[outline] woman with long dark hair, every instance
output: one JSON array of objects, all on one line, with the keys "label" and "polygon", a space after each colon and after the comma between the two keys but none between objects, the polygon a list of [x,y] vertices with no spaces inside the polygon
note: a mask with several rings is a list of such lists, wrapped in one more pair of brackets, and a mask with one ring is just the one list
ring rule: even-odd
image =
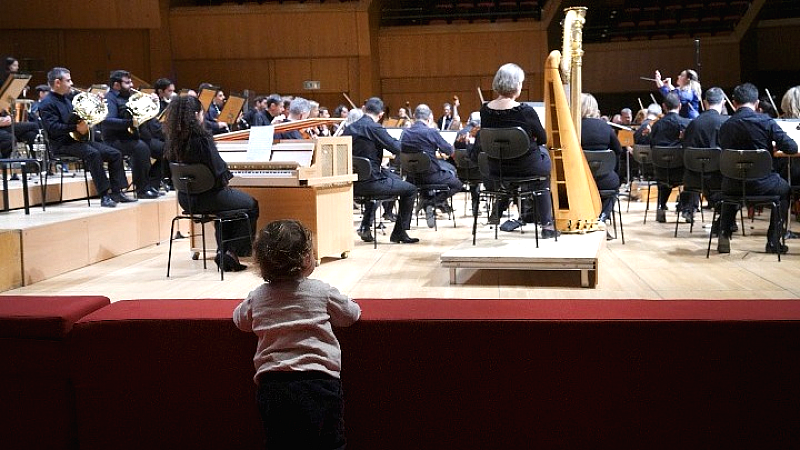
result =
[{"label": "woman with long dark hair", "polygon": [[[254,236],[259,213],[258,202],[246,193],[229,187],[228,182],[233,176],[224,160],[220,156],[211,134],[203,125],[203,110],[200,102],[196,97],[184,96],[172,101],[167,112],[165,128],[166,139],[165,146],[165,157],[171,162],[187,163],[191,164],[198,163],[206,165],[215,177],[215,185],[213,189],[193,197],[192,211],[201,212],[219,212],[231,210],[246,210],[249,217],[249,228],[241,221],[233,222],[225,228],[225,236],[221,236],[218,228],[215,234],[219,250],[222,238],[240,236],[248,231]],[[223,256],[218,251],[215,261],[218,266],[222,263],[225,271],[238,271],[247,268],[239,262],[238,256],[250,256],[252,249],[248,241],[244,240],[231,241],[230,247]],[[186,194],[178,192],[178,200],[181,206],[187,210],[190,205],[190,199]]]}]

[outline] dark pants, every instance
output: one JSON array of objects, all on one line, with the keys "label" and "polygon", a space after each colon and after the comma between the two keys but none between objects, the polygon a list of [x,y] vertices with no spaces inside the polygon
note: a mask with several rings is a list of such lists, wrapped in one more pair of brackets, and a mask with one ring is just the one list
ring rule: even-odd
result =
[{"label": "dark pants", "polygon": [[[689,209],[693,211],[700,207],[699,193],[701,189],[701,173],[689,170],[685,170],[684,175],[684,192],[681,193],[681,198],[680,202],[684,210]],[[708,200],[713,202],[713,193],[721,191],[722,175],[718,170],[714,172],[705,173],[702,181],[703,196]]]},{"label": "dark pants", "polygon": [[[38,133],[38,128],[35,123],[27,122],[14,123],[14,135],[17,142],[24,142],[31,148]],[[11,156],[12,148],[11,126],[8,127],[0,128],[0,155],[4,158],[8,158]]]},{"label": "dark pants", "polygon": [[[532,198],[523,199],[519,218],[526,223],[532,223],[536,222],[543,226],[549,225],[553,223],[552,210],[552,204],[550,194],[546,193]],[[507,189],[512,190],[519,186],[522,191],[547,189],[550,185],[550,180],[540,182],[518,183],[508,183]],[[492,214],[501,217],[509,205],[510,201],[508,197],[504,197],[492,206]],[[486,180],[484,184],[488,190],[497,190],[499,183],[495,181],[490,181]],[[538,218],[534,213],[534,205],[537,214],[538,212]]]},{"label": "dark pants", "polygon": [[[124,169],[122,155],[118,150],[102,143],[86,141],[88,142],[78,142],[53,149],[56,155],[63,154],[82,158],[85,164],[85,168],[90,172],[97,191],[100,196],[108,193],[109,189],[114,192],[119,192],[127,186],[127,180]],[[106,175],[103,164],[108,163],[108,178]]]},{"label": "dark pants", "polygon": [[407,180],[416,186],[428,184],[433,184],[446,185],[449,191],[438,192],[434,194],[428,191],[422,191],[420,195],[423,201],[423,208],[428,205],[435,206],[445,203],[452,196],[461,191],[463,184],[456,174],[455,168],[446,162],[440,162],[438,163],[446,168],[438,170],[423,177],[418,177]]},{"label": "dark pants", "polygon": [[[218,249],[221,248],[221,241],[244,236],[248,233],[254,238],[256,234],[256,227],[259,214],[258,202],[251,196],[241,191],[228,187],[222,189],[205,192],[194,197],[194,202],[191,207],[193,213],[213,213],[224,215],[224,211],[241,210],[246,210],[250,222],[236,221],[224,224],[224,237],[221,233],[215,221],[215,236]],[[248,256],[253,252],[249,240],[243,239],[238,239],[228,244],[227,249],[239,256]],[[179,192],[178,198],[180,206],[188,211],[190,205],[188,195]]]},{"label": "dark pants", "polygon": [[[151,155],[151,149],[144,141],[137,139],[132,140],[115,140],[107,143],[117,149],[125,156],[129,157],[132,173],[132,179],[133,183],[136,187],[137,192],[141,193],[146,191],[151,188],[150,183],[150,174],[152,166],[150,161]],[[161,155],[156,159],[161,159]]]},{"label": "dark pants", "polygon": [[[399,196],[399,202],[398,219],[395,223],[392,235],[401,235],[410,228],[414,199],[416,192],[416,186],[401,179],[398,175],[388,171],[384,170],[381,173],[385,178],[361,181],[354,183],[354,195],[377,196]],[[373,201],[365,206],[364,214],[361,226],[362,229],[371,229],[372,222],[377,206]]]},{"label": "dark pants", "polygon": [[273,450],[310,449],[321,450],[344,449],[346,444],[344,433],[342,382],[324,373],[311,371],[309,372],[266,372],[259,375],[259,386],[256,400],[261,417],[266,439],[266,449]]},{"label": "dark pants", "polygon": [[[746,183],[746,193],[752,195],[777,195],[780,197],[779,210],[779,214],[771,214],[769,228],[767,234],[767,241],[776,246],[779,244],[782,231],[776,227],[780,217],[785,225],[787,219],[788,201],[790,187],[787,181],[781,178],[778,174],[773,172],[769,176],[759,180]],[[736,219],[737,208],[728,206],[724,206],[720,214],[720,231],[730,236],[730,230]],[[722,189],[725,194],[735,196],[741,196],[742,189],[741,182],[727,178],[723,178],[722,183]]]},{"label": "dark pants", "polygon": [[667,203],[671,192],[673,188],[682,184],[683,182],[684,169],[681,167],[673,169],[663,169],[655,166],[655,179],[657,180],[658,194],[658,209],[667,209]]}]

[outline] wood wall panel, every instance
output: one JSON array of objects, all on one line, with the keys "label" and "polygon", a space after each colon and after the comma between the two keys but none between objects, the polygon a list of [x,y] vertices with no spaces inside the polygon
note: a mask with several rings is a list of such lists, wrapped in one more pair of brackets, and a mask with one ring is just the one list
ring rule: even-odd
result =
[{"label": "wood wall panel", "polygon": [[[246,15],[223,9],[206,8],[202,9],[180,8],[169,13],[174,57],[178,59],[221,58],[241,59],[246,58],[285,58],[346,56],[358,54],[357,36],[353,31],[356,26],[356,12],[303,13],[293,12],[267,12],[256,9]],[[203,24],[202,32],[198,31],[198,24]],[[288,27],[284,24],[294,24],[299,26]]]},{"label": "wood wall panel", "polygon": [[[655,69],[660,70],[663,77],[673,77],[673,84],[682,70],[695,67],[695,44],[693,39],[674,39],[661,41],[644,41],[608,44],[585,45],[583,63],[583,91],[596,93],[656,90],[653,81],[641,81],[639,77],[653,78]],[[709,39],[701,41],[701,56],[702,70],[700,74],[700,80],[703,87],[720,86],[732,86],[738,83],[740,71],[738,43],[731,39],[721,38]]]},{"label": "wood wall panel", "polygon": [[108,29],[157,28],[160,24],[159,0],[132,0],[120,1],[98,0],[64,1],[40,0],[3,0],[1,4],[2,10],[0,14],[0,29]]}]

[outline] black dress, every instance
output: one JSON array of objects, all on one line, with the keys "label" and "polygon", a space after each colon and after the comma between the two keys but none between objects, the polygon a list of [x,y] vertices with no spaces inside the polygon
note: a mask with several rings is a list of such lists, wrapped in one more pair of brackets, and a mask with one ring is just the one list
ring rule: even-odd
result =
[{"label": "black dress", "polygon": [[[583,118],[581,125],[581,145],[584,151],[589,151],[612,150],[616,156],[617,163],[614,170],[610,173],[599,178],[594,178],[599,190],[614,190],[619,188],[620,184],[620,180],[618,172],[618,163],[622,149],[616,134],[608,123],[601,119],[597,118]],[[614,197],[609,197],[603,201],[602,208],[602,214],[609,218],[612,211]]]},{"label": "black dress", "polygon": [[[208,166],[215,178],[215,186],[210,190],[193,197],[192,211],[200,213],[205,212],[212,212],[216,213],[234,210],[246,210],[249,218],[249,227],[241,221],[232,222],[230,226],[225,227],[225,239],[243,235],[248,231],[255,237],[259,209],[258,202],[248,194],[228,186],[228,181],[234,176],[229,170],[226,162],[220,156],[212,137],[208,135],[193,135],[189,141],[187,150],[184,154],[182,160],[172,162],[191,163],[201,163]],[[238,256],[250,256],[252,249],[246,240],[236,240],[231,242],[229,249]],[[186,210],[190,205],[190,197],[180,191],[178,195],[179,204]],[[221,241],[219,230],[215,228],[215,235],[218,247]]]}]

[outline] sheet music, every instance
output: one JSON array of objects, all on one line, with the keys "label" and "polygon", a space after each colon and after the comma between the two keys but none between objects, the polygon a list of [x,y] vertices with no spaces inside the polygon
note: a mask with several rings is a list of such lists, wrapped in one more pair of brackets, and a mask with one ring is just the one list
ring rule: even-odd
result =
[{"label": "sheet music", "polygon": [[298,142],[285,142],[275,145],[272,149],[271,162],[296,162],[303,167],[310,167],[312,162],[315,144],[307,141],[300,141]]},{"label": "sheet music", "polygon": [[397,140],[400,140],[402,133],[404,129],[402,128],[385,128],[388,134],[392,137]]},{"label": "sheet music", "polygon": [[440,133],[444,140],[446,141],[452,146],[454,145],[456,137],[458,132],[456,131],[440,131]]},{"label": "sheet music", "polygon": [[800,145],[800,119],[775,119],[775,120],[788,136],[793,139],[796,143]]},{"label": "sheet music", "polygon": [[265,126],[255,127],[250,129],[249,139],[247,149],[246,159],[249,161],[270,161],[271,158],[272,146],[274,135],[274,126],[270,125]]}]

